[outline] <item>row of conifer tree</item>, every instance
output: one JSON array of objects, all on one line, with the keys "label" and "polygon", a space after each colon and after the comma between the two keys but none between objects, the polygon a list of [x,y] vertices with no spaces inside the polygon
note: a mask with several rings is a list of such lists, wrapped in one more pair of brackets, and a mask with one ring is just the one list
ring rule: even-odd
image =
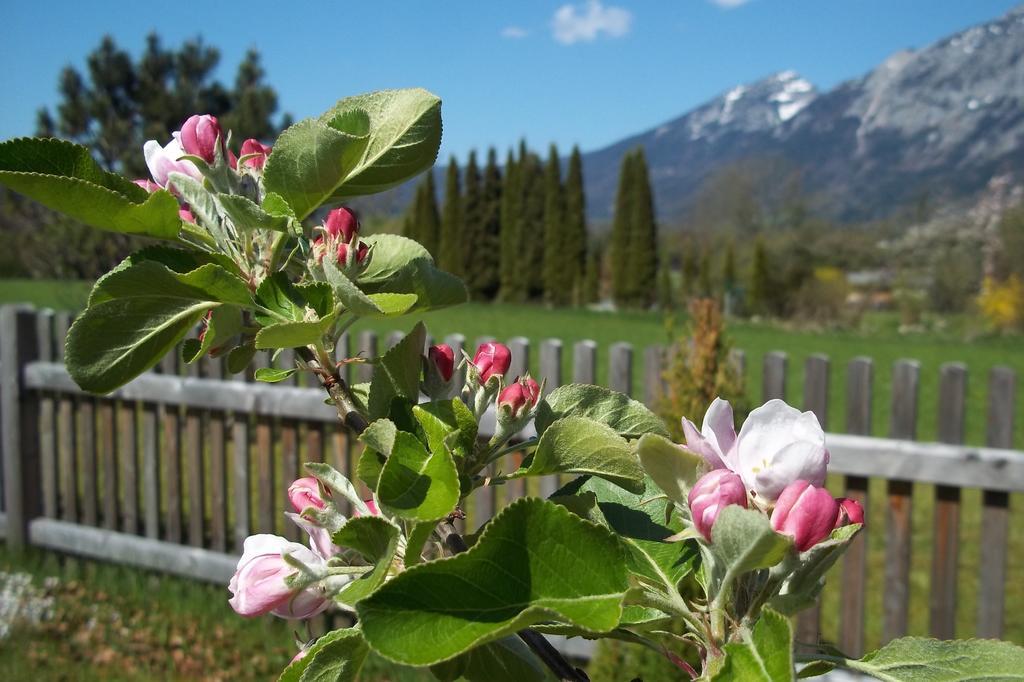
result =
[{"label": "row of conifer tree", "polygon": [[482,171],[474,150],[463,168],[451,157],[446,170],[443,202],[439,208],[433,172],[425,174],[404,221],[403,233],[425,245],[442,268],[463,278],[475,300],[499,300],[509,302],[542,301],[552,305],[583,305],[610,297],[618,304],[647,308],[657,299],[658,243],[654,206],[645,157],[640,149],[627,153],[622,164],[611,232],[604,246],[588,232],[581,154],[575,147],[564,164],[555,145],[550,146],[546,161],[522,142],[516,152],[509,150],[503,166],[499,167],[496,151],[491,147]]}]

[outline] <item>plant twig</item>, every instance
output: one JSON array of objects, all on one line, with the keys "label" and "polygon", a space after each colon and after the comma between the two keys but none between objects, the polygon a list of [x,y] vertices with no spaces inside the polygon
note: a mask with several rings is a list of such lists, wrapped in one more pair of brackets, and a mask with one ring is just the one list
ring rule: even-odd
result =
[{"label": "plant twig", "polygon": [[336,408],[340,421],[359,436],[368,426],[367,420],[356,407],[350,396],[348,386],[335,369],[331,367],[324,367],[314,354],[307,348],[297,348],[297,353],[313,372],[327,392]]}]

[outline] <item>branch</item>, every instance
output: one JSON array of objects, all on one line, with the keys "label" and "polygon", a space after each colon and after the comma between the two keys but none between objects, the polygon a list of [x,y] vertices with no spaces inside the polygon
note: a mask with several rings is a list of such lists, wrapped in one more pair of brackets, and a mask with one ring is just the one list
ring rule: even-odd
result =
[{"label": "branch", "polygon": [[336,408],[340,421],[359,436],[369,426],[366,418],[359,412],[351,398],[347,384],[334,367],[324,367],[309,349],[304,347],[295,349],[297,353],[313,372],[327,392]]},{"label": "branch", "polygon": [[[519,637],[557,677],[560,680],[572,682],[589,682],[589,678],[584,671],[571,665],[561,654],[541,633],[529,628],[525,628],[517,633]],[[461,553],[468,549],[464,541],[451,523],[444,521],[437,527],[437,532],[445,547],[453,554]]]}]

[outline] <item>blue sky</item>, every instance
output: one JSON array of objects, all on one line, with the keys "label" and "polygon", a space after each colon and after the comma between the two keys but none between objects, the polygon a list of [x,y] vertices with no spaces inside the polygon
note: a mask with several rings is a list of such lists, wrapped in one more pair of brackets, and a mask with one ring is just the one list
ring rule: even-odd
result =
[{"label": "blue sky", "polygon": [[318,114],[341,96],[387,87],[424,86],[443,97],[445,129],[442,154],[464,155],[470,148],[494,145],[503,150],[524,135],[533,147],[579,145],[585,150],[595,149],[670,119],[737,84],[792,68],[823,90],[866,71],[896,50],[923,46],[969,25],[999,16],[1017,3],[1007,0],[669,0],[665,1],[587,0],[577,3],[528,1],[368,2],[268,2],[263,0],[160,3],[56,0],[33,2],[5,0],[0,32],[0,92],[6,93],[0,112],[0,139],[33,132],[36,108],[56,103],[56,76],[65,64],[80,66],[106,32],[135,55],[143,48],[145,34],[155,29],[169,46],[198,34],[223,51],[219,77],[230,83],[238,61],[250,46],[261,50],[270,83],[278,90],[282,106],[299,118]]}]

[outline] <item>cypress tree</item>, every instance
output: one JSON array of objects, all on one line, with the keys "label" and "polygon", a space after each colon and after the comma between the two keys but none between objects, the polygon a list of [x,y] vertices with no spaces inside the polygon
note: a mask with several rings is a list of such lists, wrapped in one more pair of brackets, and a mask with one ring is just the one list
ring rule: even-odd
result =
[{"label": "cypress tree", "polygon": [[511,150],[507,154],[501,202],[500,259],[500,298],[504,301],[518,302],[522,300],[522,289],[519,283],[521,279],[520,252],[523,246],[518,229],[520,225],[519,215],[520,211],[521,192],[519,184],[519,165],[516,161]]},{"label": "cypress tree", "polygon": [[421,209],[421,204],[422,186],[417,186],[413,200],[407,209],[403,219],[402,230],[402,235],[411,239],[418,240],[416,232],[417,218]]},{"label": "cypress tree", "polygon": [[768,257],[763,241],[759,237],[755,242],[752,260],[749,295],[751,310],[756,313],[765,314],[769,312],[769,304],[771,284],[770,279]]},{"label": "cypress tree", "polygon": [[543,165],[539,157],[527,151],[525,158],[520,161],[520,211],[518,232],[521,242],[519,266],[522,279],[522,299],[538,299],[544,295],[543,277],[545,248],[544,232],[545,194]]},{"label": "cypress tree", "polygon": [[682,292],[686,298],[693,296],[696,291],[699,267],[695,247],[692,240],[687,240],[683,247],[682,264]]},{"label": "cypress tree", "polygon": [[702,253],[699,263],[698,286],[698,294],[702,297],[710,297],[712,293],[711,271],[710,256],[709,252],[706,248]]},{"label": "cypress tree", "polygon": [[632,193],[630,230],[627,265],[627,298],[640,307],[648,307],[654,302],[656,295],[658,260],[657,228],[655,220],[653,199],[644,152],[641,147],[635,154],[633,165]]},{"label": "cypress tree", "polygon": [[439,253],[439,244],[441,227],[434,178],[434,173],[431,168],[426,175],[420,189],[419,205],[416,215],[417,225],[413,228],[417,235],[415,238],[437,259]]},{"label": "cypress tree", "polygon": [[633,181],[634,153],[629,151],[623,158],[620,168],[619,179],[610,242],[610,251],[612,286],[612,296],[617,305],[627,304],[628,288],[628,255],[633,215]]},{"label": "cypress tree", "polygon": [[565,186],[565,209],[563,251],[565,262],[565,287],[567,292],[573,292],[574,301],[578,302],[583,297],[582,290],[587,257],[587,240],[588,236],[586,222],[582,161],[578,146],[574,146],[569,162]]},{"label": "cypress tree", "polygon": [[731,238],[727,244],[724,258],[723,271],[723,313],[728,316],[735,313],[736,274],[735,251],[734,243]]},{"label": "cypress tree", "polygon": [[486,240],[485,236],[482,180],[477,161],[475,149],[470,152],[464,176],[464,191],[462,205],[463,232],[461,243],[461,251],[463,278],[473,299],[481,299],[483,286],[487,276],[481,269],[480,251]]},{"label": "cypress tree", "polygon": [[674,303],[671,282],[671,275],[669,263],[667,259],[660,265],[658,276],[658,304],[664,310],[671,310]]},{"label": "cypress tree", "polygon": [[463,276],[462,259],[462,241],[463,231],[459,169],[456,159],[451,157],[447,170],[443,216],[439,244],[439,255],[438,262],[441,268],[458,276]]},{"label": "cypress tree", "polygon": [[600,298],[600,268],[601,258],[599,249],[595,248],[591,249],[587,258],[582,286],[581,298],[584,304],[596,303]]},{"label": "cypress tree", "polygon": [[561,181],[559,160],[556,146],[552,144],[549,148],[549,154],[544,173],[544,239],[545,245],[543,274],[545,299],[549,304],[562,305],[566,304],[567,294],[564,275],[565,263],[563,228],[564,213],[563,192]]},{"label": "cypress tree", "polygon": [[490,300],[495,298],[499,289],[501,208],[502,190],[502,177],[498,166],[496,152],[493,147],[488,150],[488,158],[483,178],[481,201],[481,213],[480,242],[474,249],[474,260],[478,269],[478,278],[476,287],[483,299]]}]

